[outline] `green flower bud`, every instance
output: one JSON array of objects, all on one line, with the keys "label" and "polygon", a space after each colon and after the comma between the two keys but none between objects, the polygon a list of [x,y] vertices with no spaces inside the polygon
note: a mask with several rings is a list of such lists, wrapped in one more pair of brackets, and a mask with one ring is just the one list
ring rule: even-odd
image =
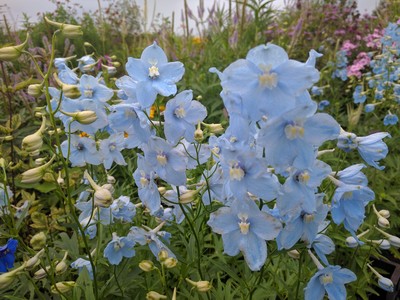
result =
[{"label": "green flower bud", "polygon": [[28,170],[21,174],[22,177],[21,182],[22,183],[36,183],[40,181],[43,177],[46,172],[47,169],[54,160],[55,159],[55,155],[54,155],[49,162],[41,166]]},{"label": "green flower bud", "polygon": [[0,289],[3,289],[9,287],[15,279],[21,270],[22,271],[25,266],[25,264],[24,264],[19,267],[11,271],[1,274],[0,275]]},{"label": "green flower bud", "polygon": [[25,270],[31,270],[35,267],[40,263],[40,258],[43,254],[45,250],[42,248],[37,254],[25,262]]},{"label": "green flower bud", "polygon": [[43,232],[41,232],[36,234],[31,238],[30,243],[30,244],[34,250],[39,250],[45,247],[47,239],[46,234]]},{"label": "green flower bud", "polygon": [[30,95],[34,97],[38,97],[42,95],[43,92],[42,89],[43,88],[42,84],[31,84],[28,86],[27,93]]},{"label": "green flower bud", "polygon": [[212,288],[212,284],[208,281],[196,281],[198,282],[193,281],[188,278],[186,278],[186,281],[192,285],[200,292],[207,292]]},{"label": "green flower bud", "polygon": [[167,299],[167,296],[163,295],[160,294],[154,291],[151,291],[146,294],[146,300],[154,300]]},{"label": "green flower bud", "polygon": [[155,269],[153,262],[149,260],[143,260],[139,263],[139,267],[142,271],[146,272],[149,272]]},{"label": "green flower bud", "polygon": [[52,21],[46,17],[45,16],[45,21],[49,24],[54,26],[58,28],[62,33],[65,37],[70,38],[76,38],[82,36],[83,34],[81,27],[81,26],[63,23]]},{"label": "green flower bud", "polygon": [[69,252],[65,252],[64,256],[61,262],[57,263],[57,265],[55,267],[55,271],[56,275],[58,275],[62,274],[68,269],[68,265],[66,264],[66,260],[68,253]]},{"label": "green flower bud", "polygon": [[76,282],[72,281],[63,281],[61,282],[57,282],[56,284],[51,286],[51,292],[55,294],[59,294],[61,293],[63,294],[69,292],[75,286]]},{"label": "green flower bud", "polygon": [[16,59],[19,58],[27,43],[29,36],[29,34],[27,34],[25,41],[21,44],[13,46],[4,47],[0,48],[0,61],[11,61]]}]

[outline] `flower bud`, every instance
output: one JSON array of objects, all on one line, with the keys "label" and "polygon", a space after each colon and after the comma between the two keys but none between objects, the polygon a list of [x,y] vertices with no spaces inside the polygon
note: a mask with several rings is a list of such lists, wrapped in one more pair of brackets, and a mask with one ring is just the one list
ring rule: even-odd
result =
[{"label": "flower bud", "polygon": [[62,282],[58,282],[54,285],[51,286],[51,292],[55,294],[63,294],[68,292],[74,287],[76,283],[73,281],[64,281]]},{"label": "flower bud", "polygon": [[292,258],[297,259],[301,258],[300,257],[300,252],[299,254],[298,250],[294,249],[295,250],[291,250],[286,253]]},{"label": "flower bud", "polygon": [[51,268],[50,266],[46,266],[46,269],[44,269],[42,268],[35,272],[33,277],[35,280],[39,280],[44,278],[48,275],[47,274]]},{"label": "flower bud", "polygon": [[115,177],[112,176],[107,174],[107,183],[110,184],[114,184],[116,182]]},{"label": "flower bud", "polygon": [[392,281],[388,278],[381,276],[380,278],[379,276],[378,283],[379,287],[384,290],[391,293],[392,292],[394,291],[394,285]]},{"label": "flower bud", "polygon": [[107,208],[108,207],[112,204],[113,200],[111,192],[107,189],[103,188],[99,188],[101,189],[96,190],[94,194],[94,203],[96,206],[103,207]]},{"label": "flower bud", "polygon": [[186,281],[192,285],[200,292],[207,292],[212,288],[212,284],[208,281],[199,281],[195,282],[191,280],[188,278],[186,278]]},{"label": "flower bud", "polygon": [[34,97],[38,97],[42,95],[43,92],[42,89],[43,88],[42,84],[31,84],[28,86],[27,93],[30,95]]},{"label": "flower bud", "polygon": [[194,201],[196,195],[198,194],[199,190],[187,190],[187,191],[181,194],[179,200],[180,203],[182,204],[186,204],[191,202]]},{"label": "flower bud", "polygon": [[177,259],[172,257],[167,257],[169,258],[165,259],[162,263],[165,267],[169,269],[174,268],[177,264],[178,263]]},{"label": "flower bud", "polygon": [[29,259],[25,262],[25,270],[31,270],[35,267],[40,263],[40,258],[43,254],[45,250],[42,248],[36,255]]},{"label": "flower bud", "polygon": [[111,194],[113,194],[115,190],[114,186],[110,183],[105,183],[107,184],[104,184],[100,187],[106,189],[109,191],[110,191]]},{"label": "flower bud", "polygon": [[379,226],[384,228],[388,228],[390,227],[390,223],[389,222],[386,218],[382,217],[379,217],[378,220],[378,224]]},{"label": "flower bud", "polygon": [[36,158],[34,162],[36,166],[42,166],[45,162],[45,158]]},{"label": "flower bud", "polygon": [[21,183],[36,183],[40,181],[43,177],[46,172],[47,169],[54,160],[56,156],[57,155],[53,155],[53,156],[50,160],[50,161],[43,165],[26,171],[20,175],[22,176]]},{"label": "flower bud", "polygon": [[19,267],[15,269],[2,274],[0,274],[0,289],[3,289],[9,287],[10,285],[14,280],[18,274],[25,266],[25,264],[24,264]]},{"label": "flower bud", "polygon": [[62,177],[61,171],[59,171],[58,178],[57,177],[57,182],[60,186],[64,184],[64,179]]},{"label": "flower bud", "polygon": [[49,24],[54,26],[58,28],[66,38],[76,38],[82,36],[83,34],[81,27],[81,26],[69,24],[61,23],[53,21],[52,21],[46,17],[45,16],[45,21]]},{"label": "flower bud", "polygon": [[380,215],[384,218],[388,219],[390,216],[390,211],[385,209],[383,209],[378,212],[379,214]]},{"label": "flower bud", "polygon": [[209,131],[211,133],[218,134],[223,132],[224,130],[224,129],[221,124],[217,124],[211,123],[213,124],[208,124],[202,123]]},{"label": "flower bud", "polygon": [[349,236],[348,238],[347,236],[345,243],[347,247],[351,248],[355,248],[359,246],[359,244],[355,238],[351,236]]},{"label": "flower bud", "polygon": [[160,294],[154,291],[151,291],[146,294],[146,300],[154,300],[167,299],[167,296],[163,295]]},{"label": "flower bud", "polygon": [[34,250],[41,250],[46,244],[47,238],[44,232],[39,232],[32,237],[30,241],[30,244]]},{"label": "flower bud", "polygon": [[11,61],[16,59],[19,58],[27,43],[29,36],[29,34],[27,34],[25,41],[21,44],[13,46],[4,47],[0,48],[0,61]]},{"label": "flower bud", "polygon": [[36,132],[32,134],[25,137],[22,141],[22,149],[30,153],[30,154],[33,152],[37,152],[42,147],[43,143],[42,135],[40,133]]},{"label": "flower bud", "polygon": [[58,275],[63,274],[68,268],[68,264],[67,266],[66,261],[65,263],[68,253],[69,252],[65,252],[64,256],[61,262],[57,263],[57,265],[55,267],[55,271],[56,275]]},{"label": "flower bud", "polygon": [[158,192],[159,190],[160,195],[164,195],[166,191],[167,191],[165,187],[158,187]]},{"label": "flower bud", "polygon": [[153,262],[149,260],[143,260],[139,263],[139,267],[142,271],[146,272],[149,272],[155,269]]},{"label": "flower bud", "polygon": [[168,252],[164,249],[163,249],[158,253],[158,257],[159,261],[163,262],[164,261],[169,257],[169,256]]},{"label": "flower bud", "polygon": [[61,111],[62,114],[72,117],[73,119],[81,124],[87,125],[92,123],[96,121],[97,120],[97,116],[95,112],[90,110],[86,110],[88,111],[81,111],[72,113]]}]

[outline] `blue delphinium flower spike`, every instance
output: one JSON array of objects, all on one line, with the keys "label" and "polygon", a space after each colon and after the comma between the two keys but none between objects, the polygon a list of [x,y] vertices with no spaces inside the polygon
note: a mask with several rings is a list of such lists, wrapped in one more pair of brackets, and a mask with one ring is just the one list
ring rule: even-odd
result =
[{"label": "blue delphinium flower spike", "polygon": [[13,267],[15,259],[15,253],[18,245],[18,241],[12,238],[11,238],[7,241],[6,245],[0,246],[0,272],[7,272],[7,270]]}]

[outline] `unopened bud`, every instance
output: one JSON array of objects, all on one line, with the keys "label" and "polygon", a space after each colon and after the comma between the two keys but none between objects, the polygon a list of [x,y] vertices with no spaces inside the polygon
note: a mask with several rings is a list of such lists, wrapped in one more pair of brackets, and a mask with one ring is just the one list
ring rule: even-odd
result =
[{"label": "unopened bud", "polygon": [[14,139],[12,135],[8,135],[4,137],[4,140],[7,141],[12,141]]},{"label": "unopened bud", "polygon": [[61,171],[59,171],[58,178],[57,177],[57,182],[59,185],[63,185],[64,183],[64,179],[62,177]]},{"label": "unopened bud", "polygon": [[194,133],[194,138],[197,142],[201,142],[202,141],[204,137],[203,132],[201,129],[201,123],[199,122],[197,126],[197,128]]},{"label": "unopened bud", "polygon": [[42,89],[43,88],[42,84],[31,84],[28,86],[27,93],[30,95],[34,97],[38,97],[42,95],[43,92]]},{"label": "unopened bud", "polygon": [[378,212],[379,214],[380,215],[385,218],[388,219],[390,216],[390,211],[385,209],[383,209]]},{"label": "unopened bud", "polygon": [[200,292],[208,292],[212,287],[211,283],[208,281],[196,281],[198,282],[193,281],[188,278],[186,278],[186,281],[192,285]]},{"label": "unopened bud", "polygon": [[160,195],[164,195],[167,190],[165,187],[158,187],[158,192],[159,190]]},{"label": "unopened bud", "polygon": [[45,158],[36,158],[34,162],[36,166],[40,166],[44,164],[46,160]]},{"label": "unopened bud", "polygon": [[106,189],[112,194],[116,191],[115,190],[114,186],[110,183],[105,183],[107,184],[104,184],[100,187]]},{"label": "unopened bud", "polygon": [[107,183],[110,184],[114,184],[116,181],[114,177],[110,175],[107,174]]},{"label": "unopened bud", "polygon": [[54,285],[51,286],[51,292],[55,294],[63,294],[68,292],[74,287],[76,283],[73,281],[64,281],[62,282],[58,282]]},{"label": "unopened bud", "polygon": [[174,268],[177,264],[177,259],[172,257],[169,257],[162,262],[162,263],[165,267],[169,269]]},{"label": "unopened bud", "polygon": [[113,200],[111,192],[107,189],[103,188],[96,190],[94,194],[94,203],[96,206],[103,207],[108,207],[112,204]]},{"label": "unopened bud", "polygon": [[139,263],[139,267],[142,271],[146,272],[149,272],[155,269],[153,262],[149,260],[143,260]]},{"label": "unopened bud", "polygon": [[169,257],[169,256],[168,252],[164,249],[163,249],[158,253],[158,257],[159,261],[163,262],[164,261]]},{"label": "unopened bud", "polygon": [[378,224],[379,226],[384,228],[388,228],[390,227],[390,223],[387,219],[383,217],[379,217],[378,220]]},{"label": "unopened bud", "polygon": [[57,263],[57,265],[55,267],[55,271],[56,275],[58,275],[62,274],[68,269],[68,265],[66,264],[66,260],[68,253],[69,252],[65,252],[64,256],[61,262]]},{"label": "unopened bud", "polygon": [[0,289],[3,289],[9,287],[19,273],[20,272],[22,271],[25,266],[25,264],[24,264],[19,267],[11,271],[5,272],[7,273],[0,274]]},{"label": "unopened bud", "polygon": [[25,137],[22,141],[22,149],[28,152],[34,152],[40,150],[41,146],[42,148],[43,142],[42,135],[39,133],[36,132],[32,134]]},{"label": "unopened bud", "polygon": [[47,169],[54,160],[56,156],[54,154],[53,156],[49,162],[41,166],[28,170],[21,174],[22,178],[21,181],[21,183],[36,183],[40,181],[43,177]]},{"label": "unopened bud", "polygon": [[298,250],[294,249],[295,250],[291,250],[286,253],[292,258],[297,259],[301,258],[300,257],[300,252],[299,254]]},{"label": "unopened bud", "polygon": [[347,247],[351,248],[355,248],[359,246],[359,244],[355,238],[351,236],[347,237],[345,242]]},{"label": "unopened bud", "polygon": [[181,194],[179,200],[180,203],[185,204],[192,202],[195,198],[196,195],[198,194],[199,190],[187,190],[187,191]]},{"label": "unopened bud", "polygon": [[97,120],[97,116],[95,112],[90,110],[86,110],[88,111],[82,111],[71,113],[60,111],[64,114],[73,118],[73,119],[81,124],[87,125],[92,123],[96,121]]},{"label": "unopened bud", "polygon": [[39,250],[43,248],[46,244],[47,238],[44,232],[41,232],[36,234],[31,238],[30,243],[30,244],[34,250]]},{"label": "unopened bud", "polygon": [[25,266],[25,270],[31,270],[40,263],[40,258],[43,254],[45,250],[42,248],[36,255],[26,261]]},{"label": "unopened bud", "polygon": [[13,46],[4,47],[0,48],[0,61],[11,61],[16,59],[19,58],[27,43],[29,36],[29,34],[27,34],[25,41],[21,44]]},{"label": "unopened bud", "polygon": [[83,34],[81,27],[81,26],[63,23],[52,21],[46,17],[45,16],[45,21],[49,24],[54,26],[58,28],[62,33],[65,37],[70,38],[76,38],[82,36]]},{"label": "unopened bud", "polygon": [[379,287],[386,291],[391,293],[392,292],[394,291],[394,285],[391,279],[381,276],[380,278],[379,276],[378,283]]},{"label": "unopened bud", "polygon": [[167,296],[163,295],[160,294],[154,291],[151,291],[146,294],[146,300],[156,300],[167,299]]},{"label": "unopened bud", "polygon": [[207,124],[203,123],[203,124],[210,132],[211,133],[218,134],[223,132],[224,130],[224,129],[221,124]]},{"label": "unopened bud", "polygon": [[39,280],[44,278],[48,275],[47,274],[51,268],[50,266],[46,266],[46,269],[44,269],[42,268],[35,272],[33,277],[35,280]]}]

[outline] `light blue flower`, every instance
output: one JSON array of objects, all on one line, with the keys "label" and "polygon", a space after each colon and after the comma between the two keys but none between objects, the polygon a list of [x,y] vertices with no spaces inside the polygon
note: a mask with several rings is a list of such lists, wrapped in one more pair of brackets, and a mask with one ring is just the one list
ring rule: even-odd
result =
[{"label": "light blue flower", "polygon": [[396,125],[398,122],[398,116],[396,114],[392,114],[390,113],[388,114],[384,117],[384,118],[383,122],[385,126],[394,125]]},{"label": "light blue flower", "polygon": [[194,142],[194,134],[197,123],[203,121],[207,114],[206,108],[198,101],[193,100],[193,94],[191,90],[186,90],[176,95],[173,99],[172,99],[167,102],[164,114],[165,121],[164,128],[166,139],[173,144],[175,144],[183,137],[189,142]]},{"label": "light blue flower", "polygon": [[364,109],[366,110],[364,111],[368,113],[374,111],[375,109],[375,104],[367,104]]},{"label": "light blue flower", "polygon": [[128,234],[128,238],[141,245],[148,245],[150,250],[157,259],[159,259],[158,255],[161,250],[167,251],[169,257],[176,258],[175,254],[167,247],[163,241],[169,244],[170,234],[164,231],[160,231],[161,227],[165,224],[163,222],[155,228],[146,230],[142,228],[134,226],[130,228],[130,230]]},{"label": "light blue flower", "polygon": [[131,239],[127,237],[119,237],[114,231],[112,240],[109,242],[104,250],[104,255],[112,265],[117,265],[121,262],[123,257],[130,258],[134,256],[135,254],[135,249],[133,248],[135,244],[135,242]]},{"label": "light blue flower", "polygon": [[137,82],[136,87],[136,94],[138,102],[141,104],[142,108],[149,108],[155,101],[157,94],[164,96],[168,96],[176,94],[177,90],[176,84],[182,77],[184,73],[184,65],[180,62],[168,62],[167,56],[161,48],[154,41],[153,45],[146,47],[143,52],[140,59],[128,58],[126,69],[130,77]]},{"label": "light blue flower", "polygon": [[305,289],[305,300],[322,300],[326,292],[330,300],[346,300],[347,293],[344,285],[357,279],[356,275],[351,271],[345,268],[341,268],[340,266],[326,266],[328,267],[318,270],[310,280]]},{"label": "light blue flower", "polygon": [[123,133],[116,133],[111,135],[107,138],[100,141],[99,151],[100,151],[103,158],[103,163],[105,168],[109,170],[114,162],[119,165],[127,165],[123,156],[121,152],[124,148],[125,142]]},{"label": "light blue flower", "polygon": [[333,221],[337,224],[343,223],[345,228],[352,234],[354,235],[362,223],[365,217],[365,206],[376,197],[374,193],[368,186],[349,184],[342,181],[332,179],[337,186],[338,186],[332,198],[331,213]]},{"label": "light blue flower", "polygon": [[[87,137],[81,137],[77,135],[70,135],[70,151],[69,160],[72,166],[85,166],[86,164],[99,165],[103,160],[101,153],[97,150],[96,146],[96,142],[92,139]],[[63,156],[67,159],[68,153],[68,140],[66,140],[61,144],[61,148]]]},{"label": "light blue flower", "polygon": [[78,87],[81,93],[80,100],[86,99],[90,99],[96,102],[106,102],[111,99],[114,93],[113,90],[104,85],[99,83],[99,79],[94,77],[90,75],[85,74],[81,76],[80,81]]},{"label": "light blue flower", "polygon": [[348,152],[354,149],[357,149],[359,153],[366,163],[380,170],[384,169],[384,166],[379,166],[378,161],[386,157],[388,150],[386,143],[384,143],[382,139],[386,137],[390,137],[390,134],[386,132],[380,132],[372,134],[368,136],[362,137],[358,137],[353,133],[343,131],[339,134],[337,146],[344,151]]},{"label": "light blue flower", "polygon": [[271,201],[277,197],[279,192],[280,186],[278,179],[275,175],[268,171],[265,161],[260,158],[256,157],[254,152],[247,151],[243,152],[235,152],[236,155],[233,154],[225,158],[221,156],[221,166],[224,176],[224,188],[226,196],[234,196],[237,198],[245,197],[248,192],[267,201]]},{"label": "light blue flower", "polygon": [[297,218],[289,220],[279,234],[277,238],[278,249],[289,249],[295,245],[297,241],[301,238],[306,244],[310,243],[316,238],[320,224],[324,221],[327,215],[329,209],[327,205],[323,204],[323,199],[324,195],[320,195],[316,197],[317,199],[317,206],[315,211],[303,211]]},{"label": "light blue flower", "polygon": [[66,64],[62,63],[61,63],[56,66],[58,70],[58,77],[61,81],[63,83],[67,84],[76,85],[79,81],[79,79],[75,72],[70,69]]},{"label": "light blue flower", "polygon": [[[270,44],[257,46],[249,51],[245,59],[240,59],[234,62],[225,69],[222,73],[215,69],[210,69],[211,72],[216,72],[220,78],[223,91],[227,93],[223,96],[224,102],[229,101],[230,96],[237,99],[230,103],[239,106],[238,112],[253,121],[259,121],[264,114],[268,117],[275,117],[286,111],[295,108],[296,96],[302,93],[319,79],[319,73],[315,68],[315,61],[319,54],[314,51],[310,51],[310,56],[307,62],[303,63],[293,60],[289,60],[288,56],[284,49],[278,46]],[[247,84],[242,84],[245,77]]]},{"label": "light blue flower", "polygon": [[93,271],[92,266],[89,260],[81,258],[78,258],[78,259],[71,263],[71,267],[75,269],[78,269],[78,273],[80,274],[84,268],[88,271],[89,277],[92,281],[93,279]]},{"label": "light blue flower", "polygon": [[139,197],[145,207],[149,209],[152,215],[159,210],[161,204],[160,197],[157,184],[155,182],[155,173],[150,165],[146,161],[142,155],[138,154],[137,163],[137,168],[133,174],[133,177],[138,188]]},{"label": "light blue flower", "polygon": [[367,98],[367,96],[363,93],[362,89],[363,89],[362,85],[357,85],[353,93],[353,99],[354,103],[358,104],[363,103],[364,103]]},{"label": "light blue flower", "polygon": [[86,72],[93,71],[95,62],[96,62],[92,57],[91,55],[86,55],[77,60],[78,62],[78,68],[79,68],[81,72],[85,73]]},{"label": "light blue flower", "polygon": [[326,110],[324,109],[330,105],[330,101],[328,100],[323,100],[319,102],[318,105],[318,110],[321,111]]},{"label": "light blue flower", "polygon": [[119,198],[115,199],[111,205],[110,206],[111,212],[113,215],[114,219],[116,219],[121,220],[125,222],[131,222],[136,214],[136,209],[135,205],[131,202],[130,203],[130,198],[126,196],[120,196]]},{"label": "light blue flower", "polygon": [[282,227],[281,223],[271,215],[259,210],[255,202],[247,198],[243,199],[234,201],[230,207],[222,207],[210,215],[210,219],[207,223],[212,229],[215,232],[222,235],[224,246],[224,251],[227,255],[234,256],[241,252],[243,253],[246,262],[252,271],[259,271],[267,259],[267,251],[266,240],[273,240],[279,233]]},{"label": "light blue flower", "polygon": [[144,148],[145,157],[146,161],[154,170],[160,178],[171,184],[176,186],[185,185],[186,181],[186,157],[182,155],[180,151],[176,149],[170,144],[164,140],[158,137],[151,137],[148,143]]},{"label": "light blue flower", "polygon": [[338,138],[340,131],[340,126],[330,115],[323,113],[315,113],[317,107],[315,103],[311,105],[300,106],[283,114],[279,117],[268,120],[260,130],[257,140],[258,145],[265,147],[265,155],[269,163],[275,168],[284,169],[291,166],[301,169],[310,167],[313,163],[315,159],[315,149],[319,147],[325,141]]},{"label": "light blue flower", "polygon": [[324,234],[317,234],[315,238],[309,246],[310,247],[311,246],[315,251],[318,256],[322,261],[324,264],[329,265],[329,263],[326,257],[326,255],[330,254],[335,251],[335,245],[330,237]]},{"label": "light blue flower", "polygon": [[205,205],[210,205],[213,200],[216,200],[225,203],[225,198],[223,188],[223,174],[221,169],[217,163],[209,170],[205,170],[202,177],[203,181],[206,182],[206,177],[208,183],[207,188],[204,192],[202,196],[202,200]]}]

